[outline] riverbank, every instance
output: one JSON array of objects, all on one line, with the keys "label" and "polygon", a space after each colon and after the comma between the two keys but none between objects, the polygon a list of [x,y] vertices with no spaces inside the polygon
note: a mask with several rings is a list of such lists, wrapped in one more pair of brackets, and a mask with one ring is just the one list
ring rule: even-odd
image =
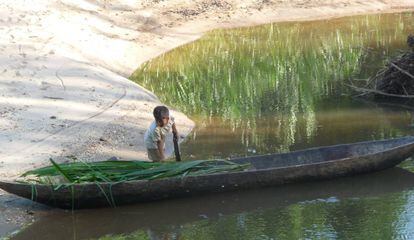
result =
[{"label": "riverbank", "polygon": [[[2,2],[0,6],[0,47],[3,53],[0,71],[1,96],[0,113],[0,143],[8,148],[0,149],[0,178],[9,179],[28,169],[46,164],[49,157],[61,162],[76,158],[81,159],[102,160],[114,156],[129,159],[146,158],[142,135],[152,119],[151,109],[160,103],[155,95],[126,79],[142,63],[177,46],[197,39],[206,31],[216,28],[246,26],[278,21],[309,20],[367,13],[406,11],[414,8],[414,1],[328,1],[232,1],[196,1],[188,2],[173,0],[169,1],[143,1],[138,4],[134,1],[47,1],[32,1]],[[33,220],[40,213],[37,205],[33,211],[29,203],[0,192],[0,209],[3,214],[0,218],[0,237],[5,234]],[[184,136],[190,132],[194,124],[183,113],[175,112],[180,132]]]}]

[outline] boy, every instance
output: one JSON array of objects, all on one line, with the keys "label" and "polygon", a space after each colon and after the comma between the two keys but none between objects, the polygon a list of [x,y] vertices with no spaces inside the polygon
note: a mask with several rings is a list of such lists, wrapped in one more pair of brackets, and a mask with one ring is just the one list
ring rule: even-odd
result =
[{"label": "boy", "polygon": [[155,120],[150,126],[146,132],[144,138],[145,143],[149,159],[155,162],[161,161],[165,159],[165,138],[167,133],[172,129],[173,133],[175,133],[178,137],[178,133],[172,116],[170,117],[168,108],[164,106],[158,106],[154,108],[153,113]]}]

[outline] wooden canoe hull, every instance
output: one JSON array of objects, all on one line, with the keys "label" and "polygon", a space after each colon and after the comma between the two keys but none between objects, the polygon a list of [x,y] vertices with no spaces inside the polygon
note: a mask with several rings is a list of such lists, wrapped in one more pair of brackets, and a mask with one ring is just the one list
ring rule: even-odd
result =
[{"label": "wooden canoe hull", "polygon": [[[348,144],[317,148],[283,154],[274,154],[234,159],[232,161],[243,163],[250,162],[253,167],[247,171],[240,172],[215,174],[195,177],[175,178],[146,181],[133,181],[120,183],[82,184],[65,187],[55,190],[50,185],[32,185],[9,182],[0,182],[0,188],[22,197],[51,206],[62,208],[90,208],[114,206],[172,198],[189,196],[202,194],[272,186],[295,182],[318,180],[378,171],[393,167],[414,154],[414,137],[408,137],[395,139],[379,141]],[[339,159],[334,156],[341,156]]]},{"label": "wooden canoe hull", "polygon": [[[151,229],[155,226],[167,226],[178,229],[183,225],[191,224],[202,219],[213,221],[223,217],[242,213],[244,214],[257,211],[270,211],[298,203],[319,200],[326,200],[341,201],[352,198],[377,198],[389,194],[399,193],[414,188],[414,174],[398,167],[370,174],[366,174],[323,181],[282,185],[278,187],[204,195],[196,197],[176,199],[164,201],[138,204],[117,208],[117,210],[109,209],[101,209],[75,212],[75,215],[62,213],[43,217],[22,231],[16,234],[12,239],[40,239],[45,240],[54,239],[58,236],[64,236],[68,239],[98,239],[102,236],[122,234],[127,235],[141,229]],[[127,214],[128,221],[124,221]]]}]

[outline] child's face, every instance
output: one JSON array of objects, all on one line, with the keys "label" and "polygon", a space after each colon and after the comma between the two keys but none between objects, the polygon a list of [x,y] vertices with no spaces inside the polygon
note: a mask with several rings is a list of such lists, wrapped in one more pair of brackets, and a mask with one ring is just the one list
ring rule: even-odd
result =
[{"label": "child's face", "polygon": [[169,120],[169,116],[169,115],[162,118],[162,122],[160,122],[161,127],[162,127],[168,124]]}]

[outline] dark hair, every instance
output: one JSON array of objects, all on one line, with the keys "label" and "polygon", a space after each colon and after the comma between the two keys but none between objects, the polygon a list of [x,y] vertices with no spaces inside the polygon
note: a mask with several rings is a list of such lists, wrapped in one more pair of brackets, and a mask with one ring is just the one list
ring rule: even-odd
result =
[{"label": "dark hair", "polygon": [[164,117],[168,117],[169,115],[169,109],[167,107],[163,106],[158,106],[154,108],[153,113],[154,117],[157,122],[161,122]]}]

